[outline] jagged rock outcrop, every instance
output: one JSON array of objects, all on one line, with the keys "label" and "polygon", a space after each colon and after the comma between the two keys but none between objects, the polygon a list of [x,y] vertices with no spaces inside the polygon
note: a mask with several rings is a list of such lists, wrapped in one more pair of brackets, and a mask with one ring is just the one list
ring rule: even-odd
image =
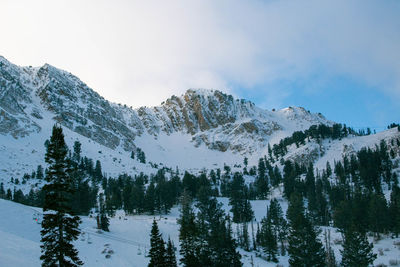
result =
[{"label": "jagged rock outcrop", "polygon": [[237,152],[243,154],[250,154],[263,148],[275,134],[286,135],[296,130],[306,129],[313,124],[325,123],[330,124],[321,114],[311,114],[302,108],[292,107],[277,111],[268,111],[257,107],[251,102],[241,99],[237,99],[218,90],[189,90],[180,97],[172,96],[159,106],[134,109],[129,108],[124,105],[110,103],[82,82],[76,76],[47,64],[37,68],[16,66],[0,56],[0,134],[10,134],[16,138],[24,137],[34,132],[40,132],[41,121],[50,119],[100,144],[113,149],[120,147],[127,151],[135,150],[135,140],[138,136],[149,135],[154,137],[176,133],[180,133],[191,136],[191,141],[195,147],[203,145],[213,150]]}]

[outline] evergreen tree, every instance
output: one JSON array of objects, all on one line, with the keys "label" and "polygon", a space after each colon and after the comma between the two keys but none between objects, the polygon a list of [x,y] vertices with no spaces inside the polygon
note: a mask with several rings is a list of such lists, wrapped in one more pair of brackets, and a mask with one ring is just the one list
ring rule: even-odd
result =
[{"label": "evergreen tree", "polygon": [[10,188],[7,189],[6,198],[8,200],[12,200],[13,196],[12,197],[12,192]]},{"label": "evergreen tree", "polygon": [[283,171],[284,172],[283,176],[284,194],[287,199],[290,199],[292,193],[295,192],[296,182],[296,172],[293,163],[290,161],[288,160],[284,162],[284,166]]},{"label": "evergreen tree", "polygon": [[390,200],[389,210],[390,224],[390,228],[396,237],[398,237],[400,232],[400,189],[398,186],[394,186],[391,193]]},{"label": "evergreen tree", "polygon": [[287,240],[288,228],[287,222],[284,217],[282,209],[280,205],[276,199],[272,199],[267,213],[267,217],[271,222],[272,229],[277,240],[280,244],[280,251],[281,255],[285,255],[286,249],[285,244],[286,238]]},{"label": "evergreen tree", "polygon": [[200,267],[202,266],[199,260],[198,255],[198,229],[195,222],[195,215],[192,208],[191,198],[188,192],[185,189],[181,198],[181,214],[178,223],[180,226],[179,238],[180,242],[180,252],[181,256],[180,262],[185,266],[196,267]]},{"label": "evergreen tree", "polygon": [[330,230],[328,228],[328,231],[325,230],[324,235],[325,240],[325,244],[326,258],[325,256],[326,267],[335,267],[337,266],[334,252],[331,246]]},{"label": "evergreen tree", "polygon": [[377,256],[377,255],[373,253],[372,248],[373,250],[373,244],[368,242],[367,238],[365,233],[359,232],[354,229],[349,229],[344,232],[344,237],[343,250],[341,250],[342,258],[342,263],[341,263],[343,267],[366,267],[373,263]]},{"label": "evergreen tree", "polygon": [[241,237],[242,242],[241,246],[242,246],[244,250],[249,251],[250,247],[250,239],[248,231],[248,223],[244,222],[243,224],[242,222],[242,239]]},{"label": "evergreen tree", "polygon": [[79,162],[81,159],[81,143],[79,141],[75,141],[73,147],[73,153],[72,158],[75,162],[79,163]]},{"label": "evergreen tree", "polygon": [[13,201],[19,203],[23,203],[25,202],[25,198],[23,193],[21,189],[19,189],[15,191],[15,188],[14,190]]},{"label": "evergreen tree", "polygon": [[169,237],[167,244],[166,254],[165,261],[165,267],[177,267],[177,265],[175,253],[175,248],[172,242]]},{"label": "evergreen tree", "polygon": [[277,237],[274,232],[270,216],[266,215],[268,216],[262,220],[261,225],[260,240],[260,244],[263,249],[263,250],[267,255],[267,261],[270,261],[277,262],[277,254],[278,250],[277,241]]},{"label": "evergreen tree", "polygon": [[[205,190],[204,187],[199,190],[199,195],[197,207],[199,211],[197,215],[198,243],[198,257],[202,266],[241,266],[240,259],[240,254],[236,251],[237,245],[236,241],[232,237],[232,233],[230,229],[230,220],[226,218],[222,209],[222,204],[218,202],[216,198],[207,193],[211,189]],[[243,243],[245,249],[249,249],[249,236],[247,230],[247,224],[244,222],[242,234],[244,235]]]},{"label": "evergreen tree", "polygon": [[373,232],[379,237],[379,233],[385,232],[387,229],[388,224],[389,220],[388,215],[388,211],[386,199],[383,194],[378,193],[380,194],[373,193],[370,200],[368,209],[369,221],[368,226],[369,224],[369,229]]},{"label": "evergreen tree", "polygon": [[166,266],[166,252],[164,242],[161,234],[159,231],[157,223],[155,219],[154,218],[151,231],[150,244],[151,247],[149,252],[150,262],[148,266],[151,267],[162,267]]},{"label": "evergreen tree", "polygon": [[102,171],[101,164],[99,160],[97,160],[95,166],[95,167],[93,175],[95,182],[99,182],[101,181],[103,177],[102,175]]},{"label": "evergreen tree", "polygon": [[222,250],[220,249],[220,255],[217,262],[216,262],[215,266],[238,267],[242,267],[241,258],[241,254],[237,250],[237,244],[236,240],[232,237],[232,233],[231,222],[229,216],[227,216],[224,221],[224,223],[220,224],[220,231],[217,232],[223,233],[223,238],[217,238],[220,242],[219,248],[223,248]]},{"label": "evergreen tree", "polygon": [[67,153],[68,149],[65,143],[62,128],[56,125],[53,128],[52,135],[48,144],[45,159],[46,162],[49,166],[46,176],[47,183],[43,188],[45,195],[43,210],[44,214],[42,223],[41,238],[42,246],[41,244],[42,254],[40,258],[43,261],[42,266],[76,266],[84,264],[79,258],[77,249],[74,247],[72,242],[76,240],[80,233],[79,228],[80,218],[77,216],[71,216],[71,208],[68,204],[73,191],[68,171]]},{"label": "evergreen tree", "polygon": [[148,212],[153,215],[156,209],[155,189],[155,187],[154,182],[151,182],[147,189],[145,196],[145,203],[146,207],[145,207]]},{"label": "evergreen tree", "polygon": [[328,203],[326,198],[323,192],[323,183],[321,179],[317,179],[315,189],[316,207],[314,217],[315,215],[315,220],[318,225],[328,225],[329,221],[330,215],[328,211]]},{"label": "evergreen tree", "polygon": [[100,229],[104,231],[109,232],[109,219],[106,214],[105,208],[104,197],[102,193],[99,196],[99,212],[97,220],[98,222],[98,229]]},{"label": "evergreen tree", "polygon": [[235,223],[250,222],[253,217],[254,217],[254,213],[251,206],[249,199],[248,201],[247,189],[242,175],[238,173],[235,173],[232,181],[229,185],[230,196],[229,200],[229,204],[232,206],[231,211],[233,214],[233,220]]},{"label": "evergreen tree", "polygon": [[314,172],[313,164],[311,162],[308,168],[305,180],[305,196],[307,197],[308,201],[308,209],[312,218],[314,222],[317,221],[318,214],[317,205],[316,190]]},{"label": "evergreen tree", "polygon": [[6,196],[6,192],[5,191],[3,182],[1,182],[0,185],[0,198],[5,198]]},{"label": "evergreen tree", "polygon": [[257,196],[260,199],[264,199],[267,197],[269,190],[268,179],[267,179],[265,162],[264,162],[263,158],[261,158],[259,159],[258,168],[258,176],[255,181]]},{"label": "evergreen tree", "polygon": [[36,178],[40,180],[44,178],[43,169],[44,168],[40,165],[37,166],[36,174]]},{"label": "evergreen tree", "polygon": [[289,243],[288,251],[290,256],[289,261],[290,266],[302,266],[306,267],[310,266],[317,267],[321,266],[321,267],[325,266],[325,252],[322,244],[318,239],[318,233],[308,217],[304,212],[303,200],[297,193],[293,193],[291,197],[287,213],[287,217],[289,221],[290,230],[288,239]]}]

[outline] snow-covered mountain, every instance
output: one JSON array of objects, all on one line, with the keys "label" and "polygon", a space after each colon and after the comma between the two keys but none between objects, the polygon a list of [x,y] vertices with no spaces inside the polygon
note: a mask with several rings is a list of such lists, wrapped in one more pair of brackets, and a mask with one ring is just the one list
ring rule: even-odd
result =
[{"label": "snow-covered mountain", "polygon": [[[0,56],[0,178],[4,179],[29,173],[38,165],[43,163],[45,140],[50,137],[52,125],[57,122],[64,126],[67,143],[71,148],[74,140],[80,140],[84,154],[95,160],[99,159],[103,165],[103,170],[113,176],[122,172],[133,173],[140,171],[151,172],[150,165],[141,164],[131,159],[129,155],[139,147],[144,151],[148,162],[188,169],[200,169],[242,162],[245,156],[250,159],[250,164],[255,164],[260,156],[267,154],[267,143],[272,145],[296,131],[308,129],[311,125],[320,124],[332,125],[333,123],[319,114],[313,114],[300,107],[290,107],[280,110],[264,110],[247,100],[237,99],[218,90],[190,89],[180,96],[172,96],[158,106],[133,109],[125,105],[110,103],[72,74],[47,64],[41,67],[24,67],[16,66]],[[398,133],[394,130],[365,137],[350,136],[344,140],[324,143],[312,142],[298,148],[293,146],[285,157],[296,160],[309,161],[326,160],[340,158],[343,150],[358,150],[364,145],[374,146],[382,139],[398,138]]]},{"label": "snow-covered mountain", "polygon": [[[251,102],[228,95],[216,90],[189,89],[181,97],[173,96],[156,107],[142,107],[134,109],[107,101],[72,74],[47,64],[41,67],[18,67],[0,56],[0,150],[3,158],[0,169],[10,175],[25,171],[32,165],[38,164],[42,157],[36,159],[35,154],[43,153],[43,143],[50,135],[50,128],[56,121],[65,127],[71,144],[73,140],[79,140],[83,145],[83,149],[89,151],[89,156],[96,158],[104,152],[112,155],[113,163],[117,162],[126,167],[131,164],[129,153],[139,147],[145,152],[148,161],[187,168],[210,166],[225,162],[230,163],[242,161],[243,156],[253,157],[263,154],[268,143],[278,142],[281,138],[289,135],[296,130],[303,130],[314,124],[332,124],[320,114],[313,114],[300,107],[291,107],[276,111],[269,111],[257,107]],[[12,166],[6,161],[19,161],[27,168]],[[29,155],[33,162],[28,163],[22,159]],[[191,163],[196,155],[196,164]]]}]

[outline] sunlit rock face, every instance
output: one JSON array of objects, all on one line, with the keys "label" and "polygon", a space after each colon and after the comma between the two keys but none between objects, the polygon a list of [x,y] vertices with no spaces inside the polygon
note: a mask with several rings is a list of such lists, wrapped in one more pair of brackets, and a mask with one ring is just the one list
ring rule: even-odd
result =
[{"label": "sunlit rock face", "polygon": [[0,56],[0,134],[5,135],[9,134],[16,138],[25,137],[41,131],[41,123],[45,120],[49,123],[58,123],[69,129],[102,145],[114,149],[120,147],[127,151],[135,150],[135,138],[144,135],[149,135],[155,138],[162,134],[169,135],[177,132],[191,136],[191,141],[195,147],[203,145],[212,150],[227,151],[243,154],[251,154],[264,149],[273,136],[286,136],[297,130],[303,130],[314,124],[332,124],[320,114],[312,114],[304,109],[297,107],[292,107],[276,111],[269,111],[257,107],[251,102],[228,95],[217,90],[190,89],[180,96],[171,96],[159,106],[133,109],[124,105],[112,103],[106,100],[80,80],[76,76],[47,64],[37,68],[16,66]]}]

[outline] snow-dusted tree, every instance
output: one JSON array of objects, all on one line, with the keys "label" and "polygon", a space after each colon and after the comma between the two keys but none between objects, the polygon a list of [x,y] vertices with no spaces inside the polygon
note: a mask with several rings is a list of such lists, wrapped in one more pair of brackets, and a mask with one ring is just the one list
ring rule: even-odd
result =
[{"label": "snow-dusted tree", "polygon": [[80,233],[79,228],[80,218],[77,216],[71,216],[70,198],[73,192],[71,178],[69,175],[67,155],[68,149],[65,143],[61,126],[54,125],[45,156],[45,160],[48,165],[48,170],[46,174],[46,181],[48,182],[43,188],[45,196],[43,208],[44,213],[43,217],[41,235],[41,246],[42,254],[40,258],[43,261],[41,266],[76,266],[84,264],[79,258],[77,249],[73,247],[73,242],[77,239]]}]

